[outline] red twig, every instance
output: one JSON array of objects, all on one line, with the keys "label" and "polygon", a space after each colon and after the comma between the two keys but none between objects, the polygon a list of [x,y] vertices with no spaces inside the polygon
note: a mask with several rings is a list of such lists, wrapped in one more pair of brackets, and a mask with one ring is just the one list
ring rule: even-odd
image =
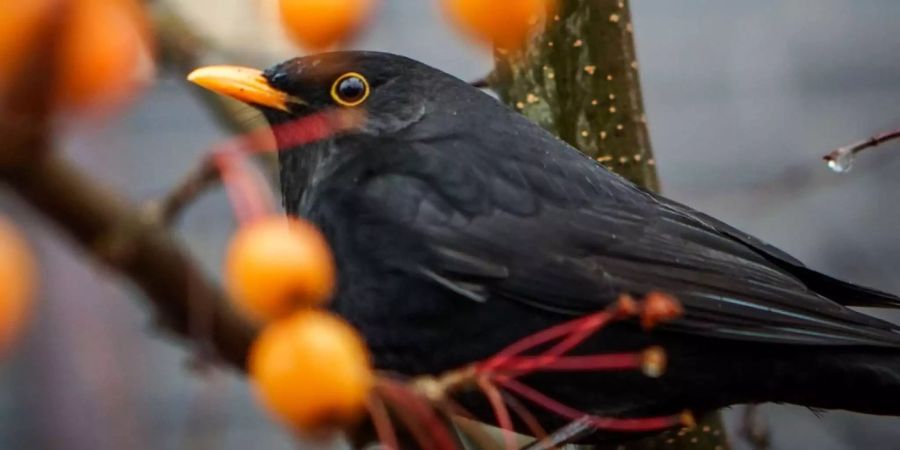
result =
[{"label": "red twig", "polygon": [[542,365],[549,364],[560,355],[573,348],[597,330],[613,319],[614,315],[607,311],[602,311],[578,319],[555,326],[539,332],[520,340],[506,348],[480,365],[478,370],[491,371],[504,367],[513,357],[558,338],[566,336],[566,338],[548,351],[537,358],[542,362],[530,370],[536,370]]},{"label": "red twig", "polygon": [[[608,309],[546,329],[515,342],[484,362],[476,366],[477,383],[490,402],[499,425],[504,429],[511,429],[512,425],[508,410],[498,387],[502,387],[526,399],[559,416],[572,420],[585,420],[593,428],[617,431],[652,431],[670,428],[682,423],[682,416],[671,416],[623,419],[594,416],[563,404],[520,382],[516,378],[535,371],[590,371],[641,370],[648,376],[660,376],[665,368],[665,356],[661,348],[653,347],[640,352],[610,354],[569,356],[565,355],[603,327],[615,320],[639,314],[643,328],[651,328],[664,321],[672,320],[683,313],[681,306],[673,297],[663,293],[650,292],[640,304],[626,295]],[[523,406],[516,410],[533,431],[537,423]],[[533,356],[523,354],[542,346],[551,344],[555,340],[559,340],[547,350]]]},{"label": "red twig", "polygon": [[505,448],[508,450],[515,450],[517,446],[515,441],[514,428],[510,415],[500,391],[490,381],[487,377],[479,377],[476,384],[485,395],[491,405],[495,416],[503,434]]},{"label": "red twig", "polygon": [[533,357],[512,357],[506,360],[502,366],[502,370],[505,375],[511,372],[526,373],[538,369],[545,371],[591,371],[635,370],[641,369],[644,362],[643,353],[619,353],[613,354],[575,356],[560,356],[550,360],[544,355]]},{"label": "red twig", "polygon": [[[215,184],[221,175],[216,169],[216,155],[224,153],[233,154],[257,154],[278,151],[272,139],[272,133],[276,134],[281,142],[282,148],[292,148],[321,140],[342,132],[365,125],[365,117],[362,112],[352,110],[334,109],[314,114],[272,127],[261,127],[227,139],[213,146],[207,158],[202,161],[199,167],[192,171],[163,198],[152,204],[154,213],[161,223],[169,224],[197,197]],[[236,201],[230,193],[231,201]]]},{"label": "red twig", "polygon": [[547,436],[546,430],[542,427],[537,419],[517,397],[504,393],[503,397],[506,404],[522,421],[537,440],[544,440]]},{"label": "red twig", "polygon": [[[504,388],[564,418],[586,420],[589,427],[619,431],[651,431],[669,428],[681,423],[681,416],[674,416],[622,419],[593,416],[565,405],[519,382],[516,378],[538,370],[551,371],[594,371],[641,370],[649,376],[659,376],[665,368],[665,356],[661,348],[654,347],[638,352],[586,355],[565,355],[612,321],[640,314],[643,326],[653,326],[662,321],[670,320],[681,314],[681,306],[670,296],[659,293],[650,293],[639,303],[625,295],[609,308],[538,332],[513,343],[486,361],[434,378],[426,377],[415,380],[410,390],[398,382],[384,380],[381,387],[382,395],[411,417],[400,416],[408,426],[426,429],[438,441],[448,431],[433,409],[458,410],[447,393],[465,386],[474,386],[482,392],[492,408],[497,425],[503,430],[505,447],[510,450],[515,447],[514,431],[515,427],[509,410],[510,404],[517,415],[536,437],[545,437],[546,433],[534,416],[516,397],[503,392]],[[549,348],[536,355],[523,354],[545,346]],[[452,445],[452,441],[448,436],[442,445]],[[416,430],[411,430],[417,439],[422,439]]]},{"label": "red twig", "polygon": [[273,195],[267,184],[255,169],[251,169],[247,161],[242,158],[241,154],[232,150],[216,152],[211,156],[220,173],[237,219],[243,224],[267,214],[271,213],[274,209],[272,202]]},{"label": "red twig", "polygon": [[456,440],[451,436],[445,423],[435,412],[430,404],[401,384],[387,379],[380,379],[378,386],[378,391],[388,403],[395,405],[399,417],[405,422],[407,430],[411,433],[421,447],[425,449],[448,450],[457,450]]},{"label": "red twig", "polygon": [[412,410],[409,398],[397,392],[391,392],[394,390],[384,384],[377,386],[377,391],[387,405],[390,405],[392,409],[403,424],[405,429],[409,432],[420,447],[424,450],[434,450],[435,448],[424,428],[420,420]]},{"label": "red twig", "polygon": [[371,395],[367,404],[367,408],[378,438],[380,442],[392,450],[398,450],[400,449],[395,431],[391,422],[389,413],[382,399],[376,395]]},{"label": "red twig", "polygon": [[[517,341],[477,367],[479,371],[488,372],[500,370],[505,372],[516,371],[519,376],[536,370],[556,367],[556,370],[571,370],[580,366],[587,367],[596,366],[598,370],[630,369],[640,367],[641,356],[635,355],[610,355],[608,360],[602,355],[569,359],[561,363],[557,362],[566,352],[570,351],[599,330],[615,320],[640,314],[642,325],[648,329],[663,321],[674,319],[683,312],[679,303],[671,296],[657,292],[650,292],[639,306],[629,295],[624,295],[614,304],[605,310],[552,327]],[[519,355],[559,338],[563,339],[546,351],[535,357],[516,357]]]},{"label": "red twig", "polygon": [[642,432],[663,430],[684,424],[684,418],[682,414],[677,415],[640,418],[611,418],[591,415],[563,404],[511,378],[501,377],[494,381],[510,391],[562,417],[572,420],[586,420],[596,429],[625,432]]}]

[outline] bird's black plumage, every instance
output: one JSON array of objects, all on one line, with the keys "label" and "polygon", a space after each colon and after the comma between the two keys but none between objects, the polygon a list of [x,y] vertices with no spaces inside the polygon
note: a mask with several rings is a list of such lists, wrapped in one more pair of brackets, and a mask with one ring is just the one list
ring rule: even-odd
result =
[{"label": "bird's black plumage", "polygon": [[[532,332],[606,307],[622,293],[642,294],[655,289],[671,293],[685,305],[686,315],[650,335],[629,324],[616,325],[589,340],[579,351],[635,350],[654,342],[668,349],[672,365],[667,375],[656,381],[631,374],[557,374],[536,376],[530,381],[547,393],[586,410],[624,416],[669,413],[687,408],[706,409],[742,402],[779,401],[884,414],[900,414],[900,327],[852,310],[848,306],[899,306],[896,296],[852,285],[813,271],[783,252],[700,212],[634,186],[485,94],[454,77],[406,58],[382,53],[352,52],[319,55],[292,60],[269,69],[265,76],[272,87],[307,101],[288,112],[262,109],[274,125],[323,109],[339,107],[328,94],[334,79],[353,71],[367,78],[372,94],[358,107],[367,113],[366,126],[301,148],[285,149],[280,156],[282,190],[287,211],[318,223],[332,243],[339,266],[339,288],[333,308],[360,328],[372,349],[378,367],[407,374],[437,373],[485,358]],[[278,141],[287,142],[284,129],[275,133]]]}]

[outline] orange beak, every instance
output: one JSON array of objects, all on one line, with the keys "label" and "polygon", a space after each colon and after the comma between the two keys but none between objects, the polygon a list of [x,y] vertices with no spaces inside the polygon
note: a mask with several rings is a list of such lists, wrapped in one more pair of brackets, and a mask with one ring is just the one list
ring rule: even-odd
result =
[{"label": "orange beak", "polygon": [[212,91],[252,105],[262,106],[286,112],[290,112],[288,105],[292,103],[299,104],[306,104],[302,100],[289,95],[270,86],[259,70],[245,67],[220,65],[203,67],[195,70],[188,75],[187,80]]}]

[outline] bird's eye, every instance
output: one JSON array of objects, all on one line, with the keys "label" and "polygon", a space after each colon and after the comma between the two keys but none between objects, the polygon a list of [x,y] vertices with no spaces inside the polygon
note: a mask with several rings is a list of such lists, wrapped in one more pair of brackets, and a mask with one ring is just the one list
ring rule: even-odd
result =
[{"label": "bird's eye", "polygon": [[350,107],[356,106],[364,102],[369,95],[370,91],[369,85],[365,77],[358,73],[352,72],[343,75],[336,80],[332,86],[331,95],[334,100],[340,105]]}]

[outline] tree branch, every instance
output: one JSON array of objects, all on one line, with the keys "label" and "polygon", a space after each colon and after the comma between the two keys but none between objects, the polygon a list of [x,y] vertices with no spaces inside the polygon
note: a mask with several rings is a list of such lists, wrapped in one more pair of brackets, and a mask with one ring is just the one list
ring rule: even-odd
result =
[{"label": "tree branch", "polygon": [[209,156],[200,161],[198,165],[186,175],[184,179],[163,197],[158,200],[149,203],[144,210],[146,214],[162,225],[169,226],[176,220],[182,211],[194,201],[197,197],[220,181],[220,174]]},{"label": "tree branch", "polygon": [[529,46],[524,55],[499,56],[490,83],[504,101],[564,140],[628,179],[651,190],[658,190],[659,186],[644,111],[628,2],[621,0],[570,0],[559,2],[560,10],[556,16],[549,19],[546,30]]},{"label": "tree branch", "polygon": [[[156,308],[160,324],[184,338],[202,342],[206,341],[220,358],[240,370],[244,370],[246,354],[257,330],[233,311],[222,292],[203,276],[182,247],[163,225],[96,182],[51,151],[46,144],[46,135],[16,139],[15,130],[3,125],[4,135],[14,137],[8,141],[14,144],[0,149],[3,154],[35,154],[39,156],[18,164],[0,166],[0,176],[14,191],[38,210],[84,250],[103,263],[106,267],[130,280],[143,290],[151,304]],[[206,333],[197,335],[193,318],[202,315]]]},{"label": "tree branch", "polygon": [[896,139],[900,139],[900,129],[876,135],[868,139],[864,140],[836,149],[829,153],[822,157],[834,171],[840,172],[844,172],[850,169],[853,159],[857,153],[862,151]]}]

